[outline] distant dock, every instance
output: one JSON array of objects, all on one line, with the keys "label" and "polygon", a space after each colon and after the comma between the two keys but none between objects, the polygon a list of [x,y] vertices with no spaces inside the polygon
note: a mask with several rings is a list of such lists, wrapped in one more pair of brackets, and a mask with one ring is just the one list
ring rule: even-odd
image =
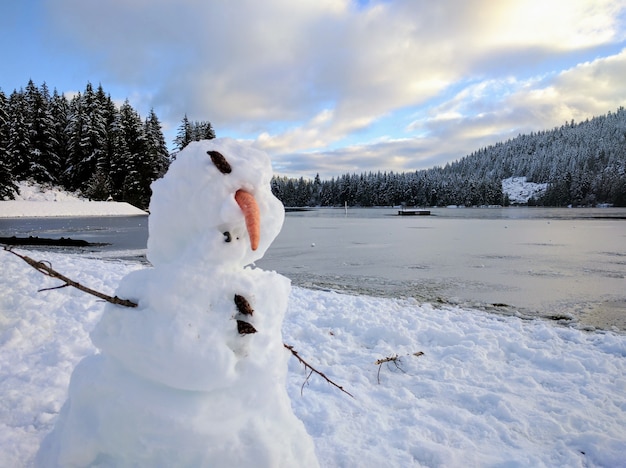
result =
[{"label": "distant dock", "polygon": [[401,209],[403,210],[398,210],[398,215],[401,216],[427,216],[431,214],[431,210],[419,209]]},{"label": "distant dock", "polygon": [[285,212],[302,212],[315,210],[315,208],[307,207],[284,207]]}]

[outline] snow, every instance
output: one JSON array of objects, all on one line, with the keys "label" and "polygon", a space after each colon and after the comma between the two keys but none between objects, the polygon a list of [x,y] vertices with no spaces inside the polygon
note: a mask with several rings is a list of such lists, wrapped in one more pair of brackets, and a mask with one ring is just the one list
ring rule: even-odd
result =
[{"label": "snow", "polygon": [[74,202],[85,201],[85,199],[80,197],[75,194],[54,186],[43,186],[37,183],[29,181],[21,181],[17,183],[18,189],[18,193],[15,197],[16,201],[59,202]]},{"label": "snow", "polygon": [[544,183],[539,183],[527,182],[527,177],[511,177],[506,179],[502,180],[502,189],[504,194],[508,194],[511,203],[528,203],[528,201],[531,197],[535,198],[543,193],[547,188],[548,184]]},{"label": "snow", "polygon": [[[315,375],[306,380],[308,372],[284,349],[289,368],[286,384],[293,410],[312,436],[321,467],[350,466],[524,466],[615,467],[626,466],[623,456],[626,451],[626,337],[612,332],[585,332],[539,320],[529,321],[450,306],[438,307],[406,300],[344,295],[333,292],[292,288],[283,328],[283,339],[313,365],[355,396],[354,400]],[[45,277],[8,252],[0,252],[3,266],[0,275],[0,458],[4,466],[21,467],[31,466],[41,440],[52,428],[65,399],[71,371],[80,360],[97,352],[88,336],[102,316],[103,302],[70,288],[37,292],[60,282]],[[125,274],[147,268],[139,263],[106,261],[67,254],[24,252],[37,259],[46,259],[55,269],[95,289],[112,294]],[[379,368],[375,360],[400,355],[399,369],[392,362]],[[187,443],[177,439],[180,454]],[[412,356],[422,350],[424,356]]]},{"label": "snow", "polygon": [[123,216],[146,215],[144,211],[124,202],[113,202],[91,201],[83,199],[56,187],[46,187],[26,181],[18,183],[19,193],[14,200],[0,201],[0,218],[45,217],[76,217],[99,216]]},{"label": "snow", "polygon": [[[352,467],[407,466],[626,467],[626,336],[612,332],[588,332],[543,321],[496,315],[457,306],[420,303],[412,299],[389,299],[291,287],[287,279],[275,273],[243,266],[261,257],[279,230],[283,219],[269,192],[269,160],[226,139],[211,143],[192,144],[187,154],[180,153],[165,179],[157,183],[151,208],[149,256],[153,267],[130,261],[113,261],[72,254],[19,250],[86,286],[138,302],[138,308],[115,307],[71,288],[39,290],[59,286],[59,281],[44,276],[7,251],[0,252],[0,453],[3,466],[20,467],[41,466],[130,465],[175,466],[291,466]],[[255,194],[263,219],[259,248],[251,251],[248,228],[231,192],[242,188]],[[354,399],[307,370],[282,345],[291,344],[303,358],[352,394]],[[206,155],[207,148],[222,151],[234,168],[230,175],[217,172]],[[256,309],[252,317],[237,315],[230,297],[242,293]],[[238,337],[235,318],[249,320],[259,332]],[[189,211],[180,203],[191,199]],[[228,229],[230,242],[225,242],[224,229]]]}]

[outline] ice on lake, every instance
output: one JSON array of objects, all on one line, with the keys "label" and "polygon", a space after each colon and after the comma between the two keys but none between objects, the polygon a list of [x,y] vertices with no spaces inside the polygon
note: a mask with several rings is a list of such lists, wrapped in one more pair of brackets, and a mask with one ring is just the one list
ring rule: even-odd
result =
[{"label": "ice on lake", "polygon": [[423,301],[452,303],[509,313],[538,315],[560,320],[577,319],[584,326],[626,329],[626,226],[623,209],[554,209],[508,208],[504,209],[442,209],[433,211],[433,216],[397,217],[393,209],[367,209],[331,210],[288,214],[284,229],[259,265],[266,269],[275,269],[301,286],[394,297],[413,297]]}]

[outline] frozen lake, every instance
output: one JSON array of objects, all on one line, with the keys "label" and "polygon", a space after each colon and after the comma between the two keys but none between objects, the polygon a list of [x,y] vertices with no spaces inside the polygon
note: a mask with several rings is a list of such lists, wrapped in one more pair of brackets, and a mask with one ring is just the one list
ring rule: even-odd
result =
[{"label": "frozen lake", "polygon": [[[390,297],[414,297],[420,301],[450,303],[482,308],[496,312],[578,320],[585,326],[626,330],[626,209],[544,209],[538,208],[432,209],[432,216],[396,216],[397,209],[366,209],[324,209],[288,213],[282,232],[258,265],[263,268],[276,270],[300,286]],[[70,237],[95,242],[108,242],[108,246],[80,250],[89,255],[109,257],[140,258],[145,252],[147,234],[147,217],[0,219],[0,236]]]},{"label": "frozen lake", "polygon": [[[107,245],[82,248],[51,248],[57,251],[83,252],[99,256],[124,258],[145,257],[148,234],[148,215],[144,216],[119,216],[66,218],[62,217],[38,218],[0,218],[0,237],[27,237],[31,236],[57,239],[61,237],[84,240],[91,243],[103,243]],[[38,249],[43,250],[50,249],[50,247],[29,247],[29,249]]]},{"label": "frozen lake", "polygon": [[575,318],[585,325],[603,328],[615,327],[626,331],[626,209],[583,209],[496,208],[492,209],[434,209],[431,216],[395,216],[397,209],[349,209],[347,213],[339,209],[288,214],[284,229],[258,266],[274,269],[292,279],[294,284],[311,288],[326,288],[355,293],[396,297],[414,297],[421,301],[452,303],[494,310],[498,312],[557,318]]}]

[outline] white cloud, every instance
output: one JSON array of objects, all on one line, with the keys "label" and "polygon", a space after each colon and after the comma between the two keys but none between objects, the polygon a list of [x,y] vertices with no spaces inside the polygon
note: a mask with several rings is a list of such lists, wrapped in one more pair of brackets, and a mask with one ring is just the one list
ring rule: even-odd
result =
[{"label": "white cloud", "polygon": [[[574,119],[578,122],[616,109],[626,103],[626,83],[622,77],[626,76],[626,49],[615,55],[583,63],[557,74],[521,81],[508,78],[470,84],[441,104],[425,109],[420,119],[412,121],[408,128],[411,132],[422,136],[348,147],[339,150],[322,152],[317,156],[318,160],[332,161],[332,165],[315,165],[327,174],[332,174],[333,169],[343,172],[357,172],[380,169],[409,170],[423,169],[455,160],[483,147],[514,137],[521,133],[549,129]],[[286,159],[295,159],[297,155],[288,155]],[[292,168],[300,170],[299,165]]]},{"label": "white cloud", "polygon": [[[602,113],[619,105],[624,86],[615,79],[623,75],[623,59],[593,61],[572,69],[571,60],[594,53],[600,47],[624,41],[625,0],[482,0],[417,2],[412,0],[371,1],[361,6],[350,0],[236,0],[110,0],[105,3],[80,0],[46,0],[58,34],[66,34],[110,79],[126,84],[131,93],[145,92],[144,100],[154,106],[165,125],[175,126],[185,113],[193,120],[211,120],[219,136],[230,133],[256,138],[256,144],[279,156],[284,167],[288,167],[287,155],[295,161],[291,166],[304,168],[303,157],[314,167],[340,171],[345,167],[366,167],[413,168],[470,152],[472,145],[517,129],[534,128],[593,112]],[[362,134],[373,140],[377,123],[406,109],[414,109],[414,121],[398,121],[395,141],[347,148],[338,154],[327,149]],[[415,134],[430,134],[433,139],[405,140]],[[401,157],[382,152],[400,148]]]},{"label": "white cloud", "polygon": [[504,47],[543,47],[566,50],[588,47],[605,43],[613,40],[622,33],[616,29],[616,16],[624,6],[623,2],[611,0],[585,1],[555,0],[523,0],[491,3],[489,8],[485,5],[488,16],[488,27],[484,35],[479,35],[479,39],[487,41],[487,46],[500,45]]}]

